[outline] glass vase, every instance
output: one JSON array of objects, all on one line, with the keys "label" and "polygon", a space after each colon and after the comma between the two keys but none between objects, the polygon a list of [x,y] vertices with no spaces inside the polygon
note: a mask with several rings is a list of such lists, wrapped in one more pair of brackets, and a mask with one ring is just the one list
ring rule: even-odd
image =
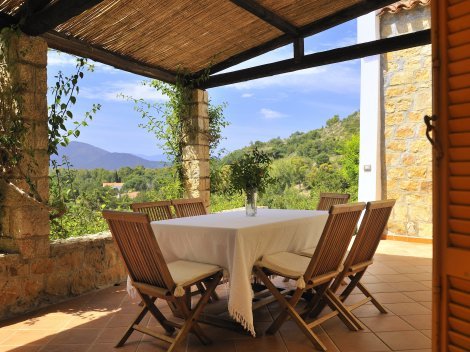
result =
[{"label": "glass vase", "polygon": [[246,193],[246,205],[245,203],[246,211],[246,216],[254,217],[257,213],[257,190],[255,189],[253,190],[247,190]]}]

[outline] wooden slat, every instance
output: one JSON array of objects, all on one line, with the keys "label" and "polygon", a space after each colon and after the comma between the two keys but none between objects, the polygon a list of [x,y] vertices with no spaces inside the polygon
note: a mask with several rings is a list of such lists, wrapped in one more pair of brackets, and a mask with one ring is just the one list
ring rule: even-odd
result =
[{"label": "wooden slat", "polygon": [[450,303],[449,306],[449,310],[451,315],[460,319],[466,320],[469,321],[470,317],[470,309],[464,306],[453,303]]},{"label": "wooden slat", "polygon": [[466,15],[462,16],[448,22],[448,26],[450,34],[458,32],[463,31],[470,28],[470,13]]},{"label": "wooden slat", "polygon": [[459,118],[470,117],[470,103],[461,103],[463,104],[458,104],[450,105],[449,108],[449,118],[453,119],[454,118]]},{"label": "wooden slat", "polygon": [[453,148],[449,148],[449,154],[451,161],[469,161],[470,155],[470,148],[463,148],[451,147]]},{"label": "wooden slat", "polygon": [[454,62],[467,59],[470,58],[470,44],[466,44],[458,46],[457,46],[453,48],[450,48],[448,52],[449,54],[449,58],[451,62]]},{"label": "wooden slat", "polygon": [[[453,90],[449,92],[449,99],[451,104],[455,104],[466,103],[470,101],[470,87],[465,89]],[[470,46],[469,49],[470,51]],[[470,58],[470,53],[469,56]]]},{"label": "wooden slat", "polygon": [[460,191],[450,191],[449,193],[450,199],[450,203],[453,204],[470,205],[470,192]]},{"label": "wooden slat", "polygon": [[470,118],[461,118],[463,119],[458,119],[450,120],[449,123],[449,128],[450,132],[470,132]]},{"label": "wooden slat", "polygon": [[462,74],[464,75],[454,76],[449,78],[449,87],[451,91],[460,89],[469,88],[470,86],[470,74]]},{"label": "wooden slat", "polygon": [[[463,147],[470,146],[470,133],[468,132],[464,132],[462,133],[453,133],[449,135],[449,139],[451,147]],[[470,155],[469,158],[467,159],[470,159]]]},{"label": "wooden slat", "polygon": [[451,231],[458,233],[470,235],[470,221],[468,220],[457,220],[451,219],[450,221],[449,219],[450,227]]},{"label": "wooden slat", "polygon": [[462,291],[455,289],[451,288],[450,290],[449,288],[449,296],[452,303],[457,304],[463,307],[469,308],[470,306],[470,293],[466,293]]},{"label": "wooden slat", "polygon": [[449,180],[450,180],[450,188],[455,191],[457,190],[470,191],[470,176],[465,177],[461,176],[451,176]]},{"label": "wooden slat", "polygon": [[449,74],[452,76],[456,76],[464,74],[470,73],[470,59],[466,59],[466,60],[459,61],[451,63],[448,66]]},{"label": "wooden slat", "polygon": [[460,319],[454,318],[450,317],[452,318],[449,318],[449,323],[452,330],[465,335],[470,336],[470,323]]},{"label": "wooden slat", "polygon": [[449,242],[450,242],[452,246],[462,249],[470,249],[470,237],[469,235],[465,235],[453,233],[449,233]]},{"label": "wooden slat", "polygon": [[[465,292],[470,294],[470,280],[468,280],[452,276],[450,276],[449,279],[450,286],[454,289],[460,291]],[[468,302],[468,306],[470,309],[470,302]],[[470,322],[470,315],[468,315],[468,318]]]},{"label": "wooden slat", "polygon": [[450,342],[455,345],[467,351],[470,351],[470,337],[451,331],[449,331],[449,334]]},{"label": "wooden slat", "polygon": [[451,174],[457,176],[461,176],[470,175],[470,162],[464,162],[453,162],[449,163],[449,167]]},{"label": "wooden slat", "polygon": [[448,15],[450,19],[454,19],[470,14],[470,3],[467,1],[461,1],[454,5],[449,7],[448,10]]},{"label": "wooden slat", "polygon": [[455,33],[450,36],[449,37],[449,44],[451,48],[457,47],[465,44],[470,43],[470,29],[467,29],[467,30]]},{"label": "wooden slat", "polygon": [[451,205],[449,208],[449,212],[451,217],[455,219],[466,219],[468,215],[470,212],[470,206],[463,206],[455,205]]}]

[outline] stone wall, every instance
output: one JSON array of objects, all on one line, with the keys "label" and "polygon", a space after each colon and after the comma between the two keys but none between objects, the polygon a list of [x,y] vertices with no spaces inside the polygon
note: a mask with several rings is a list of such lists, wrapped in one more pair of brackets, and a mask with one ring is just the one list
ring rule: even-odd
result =
[{"label": "stone wall", "polygon": [[121,282],[126,278],[125,269],[120,259],[119,254],[110,234],[91,235],[63,240],[53,241],[50,245],[50,256],[31,259],[26,259],[20,254],[0,254],[0,319],[2,319],[52,303],[96,289],[107,287]]},{"label": "stone wall", "polygon": [[208,93],[203,90],[195,89],[190,92],[190,99],[188,132],[186,130],[186,145],[183,150],[183,167],[185,171],[186,181],[184,186],[185,190],[185,196],[189,198],[195,198],[199,197],[204,200],[206,207],[210,207],[210,177],[209,154],[209,138]]},{"label": "stone wall", "polygon": [[[118,257],[118,253],[110,235],[92,236],[57,242],[49,242],[49,212],[46,207],[22,194],[4,182],[0,180],[0,319],[31,310],[46,304],[101,287],[110,286],[125,279],[125,271]],[[47,111],[47,46],[44,40],[12,32],[2,32],[1,40],[4,51],[0,56],[4,61],[2,66],[1,91],[15,92],[14,96],[20,103],[18,110],[25,124],[26,130],[24,145],[28,151],[17,169],[13,170],[11,182],[28,191],[25,175],[28,174],[40,197],[47,202],[49,191],[49,171]],[[11,109],[4,107],[14,101],[2,93],[3,100],[0,105],[0,113],[4,114],[11,113]]]},{"label": "stone wall", "polygon": [[[392,198],[397,199],[389,224],[389,234],[393,235],[432,238],[432,149],[425,136],[424,115],[432,113],[431,45],[419,47],[387,53],[382,56],[383,88],[382,124],[383,128],[383,168],[382,173],[383,199]],[[381,17],[381,37],[384,38],[430,28],[430,7],[426,6],[393,14],[386,14]]]}]

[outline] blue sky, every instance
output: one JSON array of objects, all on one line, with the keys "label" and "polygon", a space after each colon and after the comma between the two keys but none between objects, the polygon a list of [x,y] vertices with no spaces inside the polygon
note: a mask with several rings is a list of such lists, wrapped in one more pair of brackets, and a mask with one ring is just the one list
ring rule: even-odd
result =
[{"label": "blue sky", "polygon": [[[223,87],[209,89],[209,96],[213,103],[226,102],[225,116],[231,125],[224,130],[225,140],[221,143],[223,148],[229,151],[245,146],[256,140],[264,141],[277,137],[285,138],[296,131],[307,131],[323,126],[326,120],[336,114],[344,117],[359,109],[360,71],[360,60],[309,69]],[[153,135],[138,127],[141,118],[133,109],[133,104],[121,98],[120,94],[141,98],[154,102],[163,101],[164,97],[158,95],[149,88],[141,85],[145,77],[135,75],[97,63],[94,72],[86,74],[80,85],[80,92],[73,114],[79,118],[95,103],[100,103],[102,107],[88,127],[82,128],[78,141],[89,143],[112,152],[127,152],[135,154],[149,155],[162,154]],[[356,43],[356,21],[351,21],[305,40],[306,54]],[[51,86],[58,71],[71,72],[75,63],[74,58],[67,55],[51,51],[48,60],[48,79]],[[292,57],[292,46],[286,46],[236,66],[232,70],[285,59]]]}]

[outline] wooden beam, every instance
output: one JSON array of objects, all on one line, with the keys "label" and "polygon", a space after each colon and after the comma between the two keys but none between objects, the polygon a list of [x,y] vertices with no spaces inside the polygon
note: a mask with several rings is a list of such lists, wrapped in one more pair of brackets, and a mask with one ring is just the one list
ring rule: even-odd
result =
[{"label": "wooden beam", "polygon": [[35,36],[43,34],[53,29],[57,26],[93,7],[104,0],[59,0],[36,12],[26,14],[26,17],[22,19],[22,23],[20,25],[20,29],[25,33],[32,36]]},{"label": "wooden beam", "polygon": [[316,53],[304,56],[300,62],[296,62],[295,59],[290,59],[227,73],[210,76],[203,84],[203,88],[209,88],[232,84],[294,71],[346,61],[397,50],[399,50],[431,43],[431,34],[430,30],[423,30],[414,33],[363,43],[341,48]]},{"label": "wooden beam", "polygon": [[49,47],[55,49],[71,54],[91,59],[114,67],[123,70],[154,79],[157,79],[169,83],[176,83],[177,77],[177,73],[160,68],[146,65],[130,57],[117,54],[102,48],[93,46],[72,37],[69,37],[59,33],[51,31],[42,35],[42,36],[47,42]]},{"label": "wooden beam", "polygon": [[264,21],[272,26],[277,28],[283,32],[293,37],[298,37],[300,33],[299,34],[299,29],[294,26],[273,12],[267,9],[256,2],[252,0],[230,0],[231,2]]},{"label": "wooden beam", "polygon": [[[338,12],[306,25],[300,28],[300,36],[305,37],[316,34],[353,19],[396,2],[396,0],[365,0]],[[293,43],[292,36],[284,34],[284,35],[235,55],[225,60],[210,67],[210,74],[216,73],[243,62],[278,48]],[[202,70],[195,74],[195,76],[202,76],[206,70]]]},{"label": "wooden beam", "polygon": [[299,62],[303,59],[304,55],[304,38],[300,37],[301,38],[296,38],[294,42],[294,58],[295,62]]}]

